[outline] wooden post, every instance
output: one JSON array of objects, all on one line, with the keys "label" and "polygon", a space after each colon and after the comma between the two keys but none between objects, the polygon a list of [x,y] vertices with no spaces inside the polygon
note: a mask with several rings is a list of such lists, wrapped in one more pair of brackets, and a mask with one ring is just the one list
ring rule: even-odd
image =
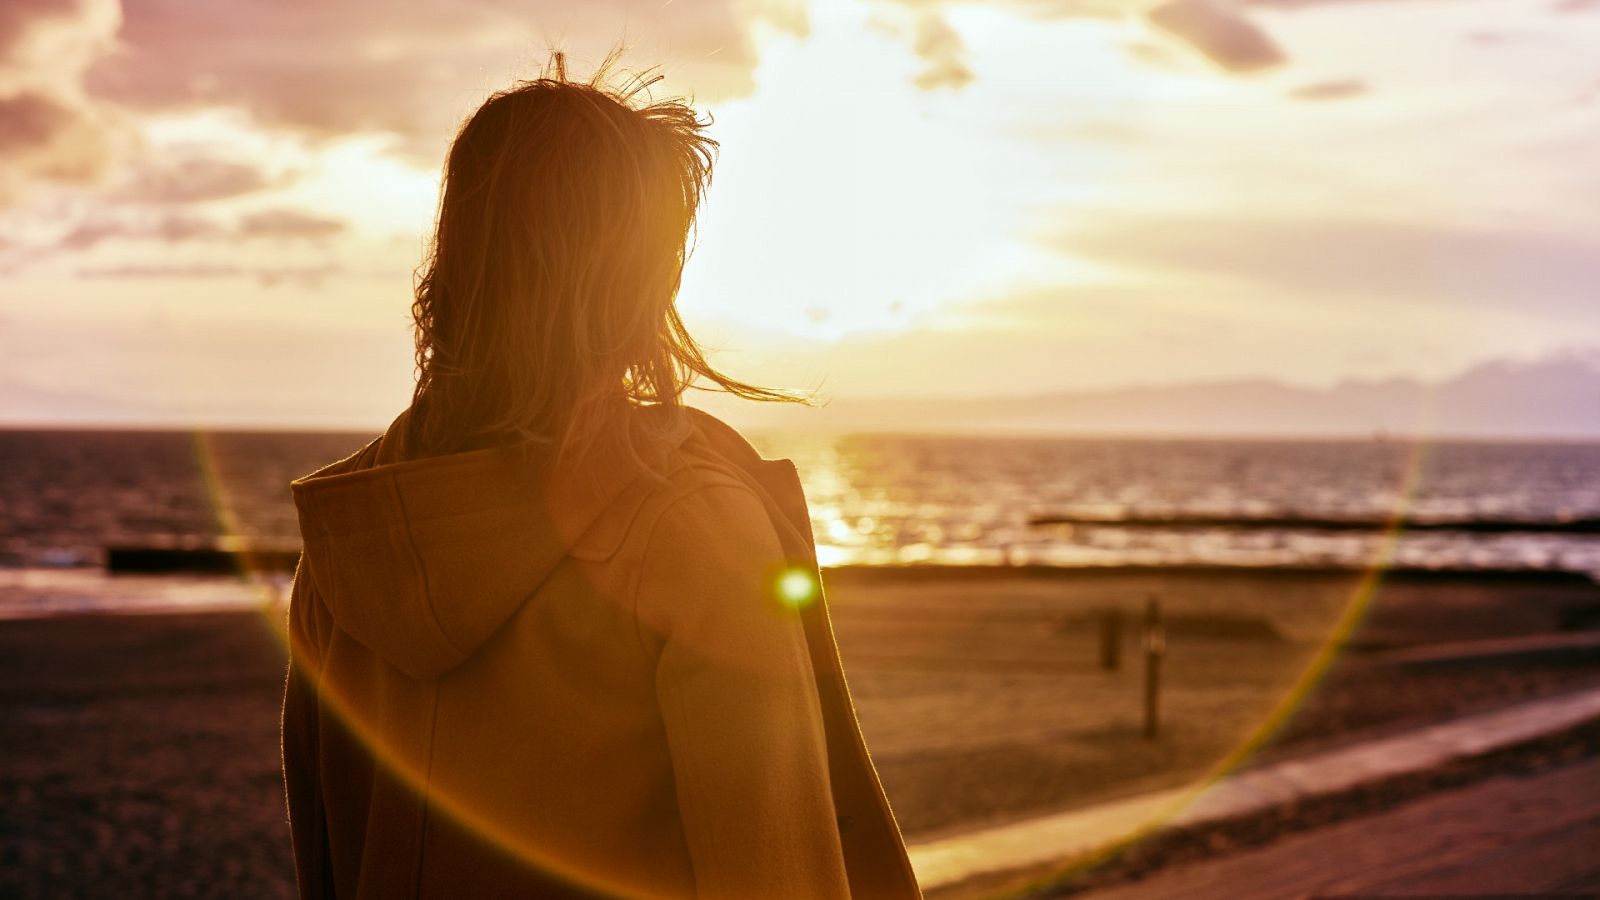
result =
[{"label": "wooden post", "polygon": [[1147,603],[1144,631],[1144,642],[1146,662],[1146,677],[1144,703],[1144,731],[1146,738],[1153,739],[1159,736],[1159,714],[1160,668],[1165,649],[1165,637],[1161,619],[1159,599],[1152,595]]},{"label": "wooden post", "polygon": [[1122,622],[1121,609],[1112,607],[1103,611],[1101,616],[1100,643],[1100,665],[1103,670],[1114,671],[1120,667],[1120,659]]}]

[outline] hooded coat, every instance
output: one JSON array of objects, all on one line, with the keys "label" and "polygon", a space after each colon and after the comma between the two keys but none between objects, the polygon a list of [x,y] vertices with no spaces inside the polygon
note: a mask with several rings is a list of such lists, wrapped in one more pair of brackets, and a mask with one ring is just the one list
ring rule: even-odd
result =
[{"label": "hooded coat", "polygon": [[283,761],[298,882],[302,898],[501,897],[530,896],[912,898],[919,896],[902,839],[861,737],[822,594],[805,502],[792,462],[765,460],[726,424],[693,409],[680,437],[664,447],[659,481],[600,453],[558,470],[545,446],[529,443],[409,460],[404,449],[406,413],[362,451],[292,483],[304,545],[288,611],[291,658],[283,714]]}]

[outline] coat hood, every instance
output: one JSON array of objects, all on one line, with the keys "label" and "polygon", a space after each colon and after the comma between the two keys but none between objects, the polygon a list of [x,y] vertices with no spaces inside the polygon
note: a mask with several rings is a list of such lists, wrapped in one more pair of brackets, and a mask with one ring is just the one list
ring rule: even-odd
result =
[{"label": "coat hood", "polygon": [[[587,533],[627,525],[603,514],[647,479],[617,456],[590,453],[579,468],[554,472],[550,445],[534,442],[407,460],[406,441],[408,411],[360,452],[291,483],[303,542],[302,563],[338,626],[395,667],[415,678],[433,678],[464,662],[522,605]],[[680,445],[708,419],[754,454],[730,428],[700,412],[671,444]]]},{"label": "coat hood", "polygon": [[[450,671],[473,656],[527,601],[568,556],[604,560],[623,543],[636,515],[664,485],[598,453],[556,471],[547,446],[527,444],[409,460],[405,445],[407,414],[402,414],[384,435],[350,457],[292,483],[305,547],[296,581],[314,586],[318,601],[308,609],[291,606],[291,619],[330,614],[338,630],[408,677],[424,681]],[[798,609],[819,703],[831,793],[852,897],[910,899],[920,896],[897,825],[865,747],[846,683],[823,592]],[[820,580],[802,486],[788,460],[764,460],[737,432],[705,413],[689,409],[677,440],[669,441],[662,468],[672,484],[694,483],[683,468],[714,468],[750,485],[762,500],[787,556]],[[296,849],[315,847],[309,898],[332,894],[315,888],[326,880],[327,820],[318,802],[295,789],[318,782],[317,751],[288,743],[291,715],[320,717],[320,676],[296,681],[294,665],[316,673],[322,650],[316,640],[291,650],[291,674],[285,709],[285,768],[290,777],[291,826],[297,829]],[[438,712],[439,685],[413,683],[386,669],[375,676],[376,690],[405,710],[404,698],[427,697],[428,708]],[[378,815],[387,830],[410,806],[371,805],[361,793],[361,813]],[[725,728],[717,709],[706,708],[696,713]],[[295,735],[320,735],[315,725],[300,725]]]}]

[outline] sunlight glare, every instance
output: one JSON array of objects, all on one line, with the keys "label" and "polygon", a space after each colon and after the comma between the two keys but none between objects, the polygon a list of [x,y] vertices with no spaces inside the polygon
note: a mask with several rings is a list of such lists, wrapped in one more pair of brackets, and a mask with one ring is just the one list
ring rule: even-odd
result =
[{"label": "sunlight glare", "polygon": [[1006,231],[1005,208],[992,202],[993,161],[982,143],[962,134],[968,126],[956,114],[962,101],[947,91],[922,91],[912,84],[920,63],[903,41],[868,22],[863,6],[829,1],[816,6],[808,38],[767,32],[763,37],[754,96],[715,108],[722,157],[682,296],[686,309],[710,311],[752,324],[810,337],[834,338],[854,331],[897,328],[915,314],[949,301],[964,269]]},{"label": "sunlight glare", "polygon": [[307,175],[283,194],[284,198],[348,220],[361,233],[374,236],[423,236],[431,228],[441,176],[396,158],[391,151],[392,138],[380,136],[361,136],[338,141],[322,152]]}]

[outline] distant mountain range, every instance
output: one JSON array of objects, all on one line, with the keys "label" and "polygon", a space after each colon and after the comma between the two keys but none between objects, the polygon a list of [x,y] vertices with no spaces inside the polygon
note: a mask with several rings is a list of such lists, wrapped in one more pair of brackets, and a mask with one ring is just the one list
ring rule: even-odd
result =
[{"label": "distant mountain range", "polygon": [[[1329,389],[1297,387],[1266,379],[986,397],[841,397],[819,408],[734,402],[712,395],[694,393],[691,400],[743,427],[892,432],[967,433],[985,432],[1149,436],[1355,436],[1428,434],[1465,438],[1600,439],[1600,353],[1564,355],[1531,362],[1487,362],[1441,382],[1400,379],[1343,382]],[[4,423],[176,427],[191,424],[176,405],[153,397],[133,401],[0,382],[0,428]],[[253,416],[244,408],[210,411],[209,421],[218,427],[382,429],[394,410],[368,408],[372,399],[354,392],[342,397],[320,397],[321,408],[305,409],[286,396],[278,406],[296,411],[295,420]]]},{"label": "distant mountain range", "polygon": [[978,398],[840,398],[819,409],[714,405],[737,423],[749,427],[804,427],[887,432],[1015,432],[1024,433],[1201,436],[1354,436],[1427,434],[1460,437],[1547,439],[1600,439],[1600,357],[1567,355],[1534,362],[1499,361],[1480,365],[1445,381],[1431,383],[1410,379],[1343,382],[1329,389],[1301,388],[1266,379]]}]

